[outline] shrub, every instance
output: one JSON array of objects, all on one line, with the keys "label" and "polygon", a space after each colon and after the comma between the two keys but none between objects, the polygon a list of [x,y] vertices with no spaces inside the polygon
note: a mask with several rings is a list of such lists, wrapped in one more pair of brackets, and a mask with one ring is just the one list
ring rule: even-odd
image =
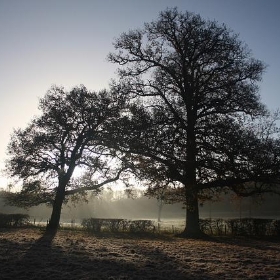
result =
[{"label": "shrub", "polygon": [[103,231],[116,232],[124,231],[137,232],[145,232],[150,231],[154,229],[154,225],[153,221],[149,220],[137,220],[115,219],[107,219],[93,218],[89,218],[87,219],[83,219],[82,223],[82,227],[91,232],[99,232]]},{"label": "shrub", "polygon": [[154,225],[153,221],[149,220],[132,220],[134,221],[130,221],[130,223],[129,228],[130,232],[145,232],[154,230]]},{"label": "shrub", "polygon": [[226,234],[226,230],[225,225],[226,227],[225,221],[222,219],[201,219],[200,222],[200,228],[204,233],[212,235],[221,235]]},{"label": "shrub", "polygon": [[30,223],[28,214],[6,214],[0,213],[0,226],[1,228],[10,227],[16,227],[26,225]]},{"label": "shrub", "polygon": [[272,219],[264,219],[248,218],[244,218],[242,219],[235,219],[227,220],[226,222],[229,228],[230,233],[233,235],[244,235],[257,236],[272,235],[276,234],[273,232],[275,232],[274,228],[277,223],[274,224]]},{"label": "shrub", "polygon": [[276,235],[280,235],[280,220],[265,219],[251,218],[244,218],[242,219],[231,219],[227,220],[219,219],[206,219],[200,220],[200,227],[203,232],[207,234],[214,235],[224,235],[228,234],[242,236],[253,236]]},{"label": "shrub", "polygon": [[82,227],[84,227],[87,231],[94,232],[99,232],[101,231],[102,221],[103,221],[102,219],[90,218],[88,219],[83,219],[82,224],[81,223]]},{"label": "shrub", "polygon": [[273,220],[271,224],[271,228],[270,228],[272,235],[275,235],[280,236],[280,220]]},{"label": "shrub", "polygon": [[213,220],[209,219],[200,219],[199,224],[200,222],[200,227],[201,231],[207,234],[213,234],[213,231],[211,225],[211,221]]},{"label": "shrub", "polygon": [[108,231],[109,230],[111,232],[115,232],[124,231],[124,230],[126,227],[125,223],[126,224],[124,219],[108,219],[104,220],[104,225]]}]

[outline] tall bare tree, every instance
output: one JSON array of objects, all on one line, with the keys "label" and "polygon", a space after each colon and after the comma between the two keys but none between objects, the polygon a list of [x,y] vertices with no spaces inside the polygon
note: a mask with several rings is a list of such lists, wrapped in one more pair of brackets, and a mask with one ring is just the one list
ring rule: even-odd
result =
[{"label": "tall bare tree", "polygon": [[[76,87],[68,92],[57,86],[51,88],[40,102],[41,116],[35,117],[25,129],[18,129],[13,132],[8,148],[9,157],[6,163],[6,171],[14,178],[20,179],[23,183],[23,187],[19,193],[11,194],[8,197],[9,202],[16,205],[27,207],[37,205],[41,203],[47,203],[52,205],[52,212],[47,230],[56,232],[59,224],[62,206],[67,196],[71,195],[84,194],[89,191],[97,191],[104,185],[118,180],[125,167],[120,154],[103,143],[110,143],[111,126],[120,116],[120,111],[123,105],[122,99],[115,99],[108,91],[94,92],[88,91],[84,86]],[[74,172],[77,168],[82,175],[72,180]]]},{"label": "tall bare tree", "polygon": [[274,191],[275,184],[279,182],[279,140],[275,138],[276,130],[271,130],[269,126],[263,126],[262,135],[258,130],[260,124],[256,119],[267,118],[268,113],[258,94],[258,85],[265,67],[261,61],[253,58],[249,49],[229,28],[216,22],[202,19],[199,15],[187,12],[182,13],[175,8],[161,12],[158,19],[150,23],[146,23],[143,28],[124,33],[114,42],[115,52],[109,55],[109,60],[120,65],[119,72],[119,80],[113,84],[117,91],[131,100],[134,104],[127,118],[126,131],[123,131],[119,146],[135,155],[135,161],[142,155],[142,160],[138,162],[139,168],[143,162],[153,161],[155,172],[164,170],[167,177],[175,182],[179,182],[184,189],[186,208],[186,227],[183,234],[187,236],[200,236],[198,198],[226,188],[233,190],[240,195],[250,195],[257,192]]}]

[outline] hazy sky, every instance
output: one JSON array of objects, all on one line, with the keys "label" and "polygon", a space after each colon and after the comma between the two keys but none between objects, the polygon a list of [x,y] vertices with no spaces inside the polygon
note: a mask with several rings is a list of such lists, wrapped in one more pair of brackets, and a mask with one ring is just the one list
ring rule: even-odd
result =
[{"label": "hazy sky", "polygon": [[[275,0],[75,0],[0,0],[0,94],[1,98],[0,107],[0,169],[4,168],[4,161],[6,154],[6,148],[13,128],[24,127],[37,112],[38,99],[43,96],[53,83],[68,88],[81,84],[92,90],[98,90],[108,87],[109,80],[115,76],[116,66],[106,60],[107,54],[113,50],[112,43],[121,33],[138,27],[142,27],[144,22],[148,22],[157,18],[159,12],[169,7],[177,6],[179,10],[198,13],[204,18],[227,24],[231,29],[240,34],[240,38],[247,43],[252,52],[254,57],[264,61],[268,66],[261,85],[261,94],[263,102],[271,109],[280,108],[280,0]],[[4,178],[0,178],[0,187],[5,187],[7,182]]]}]

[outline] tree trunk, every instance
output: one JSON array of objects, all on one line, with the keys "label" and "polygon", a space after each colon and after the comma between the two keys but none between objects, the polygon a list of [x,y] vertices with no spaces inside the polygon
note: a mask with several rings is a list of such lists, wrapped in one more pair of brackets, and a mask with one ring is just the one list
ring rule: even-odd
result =
[{"label": "tree trunk", "polygon": [[185,229],[181,235],[185,237],[200,238],[204,235],[200,229],[199,220],[198,195],[197,185],[196,178],[196,139],[195,130],[196,112],[193,108],[193,93],[190,91],[187,97],[189,99],[186,101],[187,107],[187,117],[188,121],[187,132],[187,144],[186,148],[187,152],[186,160],[185,173],[185,188],[186,210],[186,224]]},{"label": "tree trunk", "polygon": [[163,202],[160,198],[160,200],[158,200],[158,222],[161,222],[161,215],[163,206]]},{"label": "tree trunk", "polygon": [[197,193],[198,192],[194,191],[190,193],[188,193],[186,200],[187,198],[186,217],[186,224],[183,234],[182,232],[182,236],[187,237],[196,238],[200,238],[205,236],[201,230],[200,228],[199,221],[199,215],[198,198]]},{"label": "tree trunk", "polygon": [[53,205],[53,207],[51,217],[49,222],[47,226],[47,232],[55,234],[59,227],[60,218],[61,214],[62,206],[65,196],[65,185],[60,183],[59,184],[55,198]]}]

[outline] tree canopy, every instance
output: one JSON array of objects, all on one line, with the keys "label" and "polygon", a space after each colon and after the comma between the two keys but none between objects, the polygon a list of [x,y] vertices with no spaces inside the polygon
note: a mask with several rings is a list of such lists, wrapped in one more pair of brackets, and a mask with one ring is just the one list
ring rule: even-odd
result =
[{"label": "tree canopy", "polygon": [[119,78],[113,85],[121,95],[131,100],[131,115],[125,120],[127,123],[118,144],[123,150],[132,154],[140,169],[145,170],[152,168],[155,172],[150,172],[150,177],[160,172],[168,179],[183,185],[187,208],[186,235],[196,236],[200,234],[199,224],[198,197],[217,191],[230,189],[241,195],[250,195],[263,192],[274,191],[279,183],[279,140],[276,136],[278,129],[269,123],[269,112],[261,102],[258,89],[265,66],[261,61],[253,58],[250,49],[229,28],[214,21],[204,20],[198,15],[189,12],[181,13],[175,8],[161,12],[158,19],[150,23],[146,23],[143,28],[124,33],[114,42],[115,52],[109,55],[109,60],[120,65]]},{"label": "tree canopy", "polygon": [[[118,180],[122,172],[126,167],[121,155],[104,143],[110,143],[112,123],[120,117],[120,112],[124,103],[120,98],[116,99],[108,91],[94,92],[88,91],[84,86],[76,87],[69,92],[60,87],[53,86],[40,101],[39,109],[43,112],[40,116],[34,118],[26,128],[15,130],[11,138],[8,148],[8,159],[6,165],[6,171],[13,177],[20,179],[23,183],[23,189],[18,193],[12,194],[7,198],[14,204],[27,207],[37,205],[41,203],[48,203],[54,206],[49,226],[54,230],[58,228],[62,203],[67,195],[83,194],[88,191],[97,191],[106,184]],[[80,168],[78,173],[83,173],[80,177],[74,176],[76,180],[72,180],[74,171]]]}]

